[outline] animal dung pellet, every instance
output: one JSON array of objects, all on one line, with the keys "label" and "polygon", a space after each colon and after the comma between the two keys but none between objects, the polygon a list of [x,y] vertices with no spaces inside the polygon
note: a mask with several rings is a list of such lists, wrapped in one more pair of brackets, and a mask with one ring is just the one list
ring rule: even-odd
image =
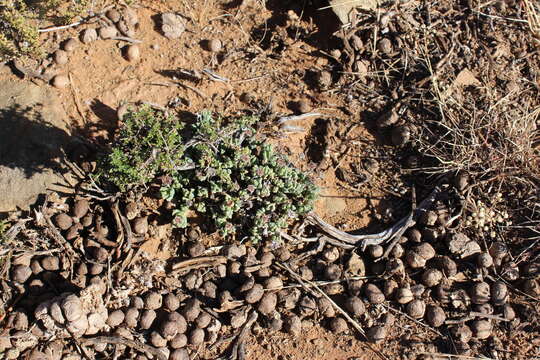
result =
[{"label": "animal dung pellet", "polygon": [[174,338],[170,340],[169,345],[174,349],[180,349],[186,346],[188,342],[187,336],[184,334],[177,334]]},{"label": "animal dung pellet", "polygon": [[165,320],[167,321],[163,321],[160,325],[160,330],[159,332],[162,337],[168,340],[170,340],[175,337],[178,333],[178,329],[177,322],[170,320]]},{"label": "animal dung pellet", "polygon": [[222,48],[222,43],[220,39],[210,39],[205,42],[205,46],[206,50],[210,51],[215,53],[220,51]]},{"label": "animal dung pellet", "polygon": [[359,298],[355,296],[350,296],[352,297],[347,298],[345,302],[345,309],[352,315],[357,317],[362,315],[366,312],[365,306],[362,300]]},{"label": "animal dung pellet", "polygon": [[165,37],[169,39],[176,39],[180,37],[184,32],[186,28],[184,21],[181,16],[171,13],[165,13],[161,15],[161,29]]},{"label": "animal dung pellet", "polygon": [[479,339],[486,339],[491,336],[492,330],[492,325],[490,321],[488,320],[475,320],[471,325],[471,329],[473,333],[474,336]]},{"label": "animal dung pellet", "polygon": [[186,349],[182,348],[177,348],[171,352],[168,358],[170,360],[190,360],[189,354]]},{"label": "animal dung pellet", "polygon": [[416,319],[418,319],[423,318],[425,313],[426,307],[424,301],[417,299],[410,301],[406,306],[406,311],[408,315]]},{"label": "animal dung pellet", "polygon": [[189,333],[188,340],[190,344],[195,346],[199,345],[203,343],[205,339],[205,334],[204,330],[199,328],[195,328]]},{"label": "animal dung pellet", "polygon": [[89,203],[88,201],[84,199],[80,199],[80,200],[75,201],[72,211],[75,218],[79,219],[83,217],[88,213],[89,209]]},{"label": "animal dung pellet", "polygon": [[124,318],[125,316],[123,311],[119,310],[115,310],[115,311],[109,313],[108,319],[107,320],[107,324],[111,327],[116,327],[123,323],[124,322]]},{"label": "animal dung pellet", "polygon": [[101,39],[109,39],[116,36],[118,32],[115,26],[105,26],[98,29],[98,32]]},{"label": "animal dung pellet", "polygon": [[82,31],[80,36],[81,42],[85,43],[86,44],[96,41],[98,37],[98,35],[95,29],[93,28],[89,28]]},{"label": "animal dung pellet", "polygon": [[133,230],[136,234],[141,235],[145,235],[148,230],[148,221],[147,217],[138,217],[133,220],[132,223]]},{"label": "animal dung pellet", "polygon": [[144,300],[144,306],[146,309],[153,310],[159,309],[162,305],[162,301],[163,301],[162,295],[156,292],[152,291],[150,291],[145,295]]},{"label": "animal dung pellet", "polygon": [[330,323],[330,327],[333,333],[337,334],[341,334],[347,331],[348,331],[348,325],[347,323],[343,318],[339,317],[335,317],[331,319]]},{"label": "animal dung pellet", "polygon": [[443,309],[439,306],[433,305],[429,305],[426,309],[426,319],[429,325],[433,326],[434,327],[439,327],[443,325],[446,319],[446,315]]},{"label": "animal dung pellet", "polygon": [[212,316],[206,312],[201,312],[197,318],[195,319],[195,323],[197,327],[203,329],[207,327],[210,323],[212,319]]},{"label": "animal dung pellet", "polygon": [[177,329],[179,334],[182,334],[186,332],[188,324],[187,323],[186,318],[179,313],[177,312],[172,312],[168,314],[167,319],[176,322]]},{"label": "animal dung pellet", "polygon": [[200,307],[200,301],[194,298],[190,298],[187,302],[185,306],[183,308],[182,314],[187,321],[190,322],[194,321],[199,315],[201,310]]},{"label": "animal dung pellet", "polygon": [[167,344],[167,340],[162,337],[157,331],[153,331],[150,335],[150,341],[153,346],[161,348],[161,347],[165,347]]},{"label": "animal dung pellet", "polygon": [[365,287],[364,292],[366,297],[370,303],[375,304],[379,304],[385,301],[385,297],[381,290],[374,284],[368,283]]},{"label": "animal dung pellet", "polygon": [[66,51],[62,50],[58,49],[60,50],[56,50],[53,54],[53,58],[56,64],[61,65],[63,65],[67,63],[68,61],[68,56]]},{"label": "animal dung pellet", "polygon": [[131,307],[125,311],[125,316],[124,323],[127,327],[134,328],[138,325],[139,314],[139,310],[137,308]]},{"label": "animal dung pellet", "polygon": [[176,311],[180,306],[180,302],[177,296],[171,293],[169,293],[164,296],[163,297],[163,306],[167,309],[171,311]]},{"label": "animal dung pellet", "polygon": [[64,51],[69,52],[71,52],[75,50],[78,46],[79,42],[74,38],[69,38],[64,42],[62,47]]},{"label": "animal dung pellet", "polygon": [[474,304],[484,304],[490,301],[490,287],[488,283],[484,282],[481,282],[474,284],[471,289],[471,299]]},{"label": "animal dung pellet", "polygon": [[155,311],[147,309],[142,312],[139,322],[139,327],[142,329],[146,330],[151,328],[157,315]]},{"label": "animal dung pellet", "polygon": [[54,216],[54,223],[62,230],[66,230],[70,228],[73,224],[73,222],[72,218],[68,215],[64,213],[61,213]]},{"label": "animal dung pellet", "polygon": [[268,315],[272,313],[275,309],[277,304],[277,296],[275,292],[266,292],[262,297],[257,308],[257,309],[260,313],[264,315]]},{"label": "animal dung pellet", "polygon": [[288,316],[284,319],[284,323],[283,325],[286,332],[294,336],[296,336],[300,335],[302,329],[302,325],[301,321],[299,317],[293,314]]},{"label": "animal dung pellet", "polygon": [[370,342],[376,343],[380,343],[385,340],[385,339],[387,335],[387,330],[385,326],[377,325],[368,329],[366,336]]},{"label": "animal dung pellet", "polygon": [[118,22],[121,18],[122,15],[121,14],[117,9],[110,9],[106,11],[105,16],[114,23]]},{"label": "animal dung pellet", "polygon": [[[68,86],[69,84],[69,79],[66,75],[60,74],[55,76],[54,76],[52,80],[52,85],[57,88],[62,89]],[[67,229],[62,229],[65,230]]]},{"label": "animal dung pellet", "polygon": [[246,293],[245,298],[246,302],[250,304],[256,303],[257,302],[261,299],[264,294],[264,289],[262,285],[260,284],[254,284],[252,288]]},{"label": "animal dung pellet", "polygon": [[423,274],[422,275],[422,282],[425,286],[429,287],[433,287],[439,284],[443,277],[443,276],[442,272],[437,269],[430,268],[430,269],[425,270]]}]

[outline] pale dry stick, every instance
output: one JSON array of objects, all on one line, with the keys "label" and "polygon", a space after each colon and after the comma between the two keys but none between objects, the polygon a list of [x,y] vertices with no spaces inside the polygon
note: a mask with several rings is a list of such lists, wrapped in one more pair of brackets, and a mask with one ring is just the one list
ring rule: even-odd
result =
[{"label": "pale dry stick", "polygon": [[312,117],[319,116],[323,116],[323,114],[315,112],[310,112],[299,115],[296,115],[286,116],[278,118],[277,123],[281,125],[282,124],[293,121],[303,120]]},{"label": "pale dry stick", "polygon": [[178,262],[172,265],[172,270],[176,272],[177,271],[185,270],[187,268],[192,268],[196,267],[197,268],[217,265],[221,264],[225,264],[227,262],[227,258],[224,256],[204,256],[202,257],[194,258]]},{"label": "pale dry stick", "polygon": [[154,82],[152,83],[147,83],[148,85],[163,86],[179,86],[190,90],[194,92],[202,98],[204,99],[208,99],[208,96],[201,91],[191,86],[179,82],[175,82],[163,83]]},{"label": "pale dry stick", "polygon": [[38,33],[45,33],[55,31],[68,29],[74,27],[76,27],[80,25],[92,22],[91,20],[96,17],[100,17],[102,15],[108,10],[113,7],[115,6],[113,5],[109,5],[101,10],[100,12],[92,14],[84,19],[70,24],[65,25],[46,28],[40,29],[38,29]]},{"label": "pale dry stick", "polygon": [[354,235],[344,232],[327,223],[313,212],[308,214],[307,218],[312,224],[317,226],[323,231],[332,237],[350,245],[361,246],[364,251],[368,245],[379,245],[379,244],[391,241],[396,235],[401,234],[410,227],[415,224],[415,219],[432,204],[436,197],[441,191],[440,187],[435,187],[431,194],[421,202],[417,208],[410,212],[410,214],[400,220],[390,228],[376,234]]},{"label": "pale dry stick", "polygon": [[245,339],[249,332],[253,324],[258,318],[258,313],[253,309],[248,318],[247,322],[243,325],[242,329],[238,335],[236,339],[232,349],[231,354],[228,358],[230,360],[245,360]]},{"label": "pale dry stick", "polygon": [[397,309],[395,309],[388,305],[384,304],[382,304],[384,307],[393,312],[398,313],[404,316],[415,323],[429,330],[435,334],[442,337],[443,336],[440,332],[426,324],[420,321]]},{"label": "pale dry stick", "polygon": [[[373,276],[356,276],[352,277],[348,277],[348,278],[331,281],[314,281],[313,283],[317,285],[318,286],[322,286],[336,284],[344,282],[358,280],[362,280],[378,278],[379,277]],[[268,289],[264,289],[264,291],[273,291],[277,290],[293,288],[297,288],[306,286],[310,286],[306,284],[303,285],[299,284],[288,284],[290,285],[286,285],[276,288]]]},{"label": "pale dry stick", "polygon": [[455,324],[460,324],[474,319],[478,317],[491,319],[506,322],[510,321],[510,320],[503,317],[497,315],[487,314],[471,311],[468,316],[465,317],[460,319],[456,319],[446,320],[445,323],[446,324],[450,325]]},{"label": "pale dry stick", "polygon": [[112,40],[123,41],[136,44],[140,44],[144,42],[143,41],[129,37],[121,36],[114,36],[108,39]]},{"label": "pale dry stick", "polygon": [[147,345],[135,340],[131,340],[120,336],[97,336],[97,337],[81,339],[80,342],[84,345],[95,345],[104,343],[118,345],[124,345],[130,347],[143,353],[149,353],[154,356],[160,360],[166,360],[169,358],[165,354],[158,349],[149,345]]}]

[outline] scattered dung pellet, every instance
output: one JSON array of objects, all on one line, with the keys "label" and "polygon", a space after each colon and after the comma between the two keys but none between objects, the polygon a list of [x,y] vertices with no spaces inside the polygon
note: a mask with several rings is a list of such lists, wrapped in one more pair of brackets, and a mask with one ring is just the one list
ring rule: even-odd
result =
[{"label": "scattered dung pellet", "polygon": [[325,249],[322,254],[323,259],[329,263],[332,263],[339,259],[340,255],[339,250],[335,247],[330,247],[326,249]]},{"label": "scattered dung pellet", "polygon": [[429,305],[426,310],[426,317],[428,324],[434,327],[439,327],[443,325],[446,319],[446,315],[443,309],[439,306],[433,305]]},{"label": "scattered dung pellet", "polygon": [[469,181],[469,177],[466,173],[462,172],[460,172],[455,176],[454,181],[454,185],[459,191],[463,191],[468,185]]},{"label": "scattered dung pellet", "polygon": [[317,75],[317,82],[319,86],[320,87],[324,89],[330,87],[332,84],[332,75],[330,72],[326,71],[322,70],[324,71],[320,71]]},{"label": "scattered dung pellet", "polygon": [[[136,218],[139,213],[138,207],[136,203],[134,202],[130,202],[126,204],[125,208],[125,212],[127,219],[131,221],[132,220]],[[120,106],[117,111],[118,117],[121,120],[125,114],[128,110],[129,105],[127,104],[123,104],[125,105]]]},{"label": "scattered dung pellet", "polygon": [[370,245],[367,250],[370,257],[375,258],[373,259],[381,257],[384,253],[384,249],[382,246],[378,245]]},{"label": "scattered dung pellet", "polygon": [[306,295],[301,298],[299,303],[298,305],[299,315],[303,318],[304,318],[311,315],[317,310],[317,306],[316,302],[311,296],[307,295]]},{"label": "scattered dung pellet", "polygon": [[31,262],[30,267],[33,274],[36,275],[42,272],[43,270],[43,269],[40,263],[37,259],[33,259]]},{"label": "scattered dung pellet", "polygon": [[125,49],[125,57],[128,61],[133,62],[138,61],[140,58],[140,49],[138,45],[127,45]]},{"label": "scattered dung pellet", "polygon": [[305,266],[300,267],[299,269],[299,273],[300,277],[304,280],[310,281],[313,280],[313,271],[308,267],[304,265]]},{"label": "scattered dung pellet", "polygon": [[16,265],[12,270],[12,280],[19,283],[23,283],[27,281],[32,274],[32,270],[29,266],[21,265]]},{"label": "scattered dung pellet", "polygon": [[118,32],[115,26],[105,26],[98,29],[99,37],[102,39],[109,39],[117,35],[119,33]]},{"label": "scattered dung pellet", "polygon": [[75,50],[78,46],[79,42],[74,38],[69,38],[64,42],[62,47],[64,51],[69,52],[71,52]]},{"label": "scattered dung pellet", "polygon": [[198,257],[204,254],[205,248],[203,244],[198,241],[192,241],[187,244],[187,251],[190,257]]},{"label": "scattered dung pellet", "polygon": [[158,347],[165,347],[167,344],[167,340],[162,337],[158,332],[154,331],[150,334],[150,341],[153,346]]},{"label": "scattered dung pellet", "polygon": [[98,37],[98,35],[95,29],[93,28],[89,28],[82,31],[80,37],[81,43],[82,41],[85,45],[86,44],[96,41]]},{"label": "scattered dung pellet", "polygon": [[294,108],[293,110],[299,113],[309,113],[312,109],[311,105],[310,104],[307,100],[301,100],[295,103],[294,104]]},{"label": "scattered dung pellet", "polygon": [[99,263],[106,263],[109,257],[109,254],[107,250],[101,247],[93,246],[92,247],[88,247],[88,252],[95,261]]},{"label": "scattered dung pellet", "polygon": [[406,254],[406,261],[409,266],[414,269],[421,268],[425,267],[426,263],[426,259],[425,259],[417,252],[413,250],[409,250]]},{"label": "scattered dung pellet", "polygon": [[410,301],[406,306],[406,311],[408,315],[416,319],[420,319],[424,317],[425,312],[426,308],[424,301],[417,299]]},{"label": "scattered dung pellet", "polygon": [[141,297],[137,296],[135,296],[131,298],[130,303],[131,306],[137,309],[141,309],[144,308],[144,301]]},{"label": "scattered dung pellet", "polygon": [[199,328],[195,328],[189,333],[188,340],[191,345],[195,346],[199,345],[203,343],[205,338],[205,334],[204,330]]},{"label": "scattered dung pellet", "polygon": [[432,245],[426,242],[422,242],[424,243],[421,243],[415,247],[415,252],[419,254],[420,256],[426,260],[429,260],[435,257],[436,253]]},{"label": "scattered dung pellet", "polygon": [[172,349],[180,349],[186,346],[188,342],[187,336],[184,334],[177,334],[169,343]]},{"label": "scattered dung pellet", "polygon": [[427,226],[434,226],[437,221],[438,217],[437,213],[432,210],[428,210],[430,211],[424,211],[421,215],[419,219],[419,221],[422,225]]},{"label": "scattered dung pellet", "polygon": [[341,276],[342,272],[340,267],[336,264],[331,264],[327,266],[326,266],[324,270],[324,276],[327,280],[332,281],[338,280]]},{"label": "scattered dung pellet", "polygon": [[121,18],[121,13],[116,9],[110,9],[106,11],[105,16],[114,23],[118,22]]},{"label": "scattered dung pellet", "polygon": [[504,318],[510,321],[514,320],[516,318],[516,314],[515,311],[511,305],[507,304],[505,304],[502,309],[503,315]]},{"label": "scattered dung pellet", "polygon": [[369,302],[373,304],[379,304],[385,301],[385,297],[381,290],[374,284],[369,283],[365,285],[364,293]]},{"label": "scattered dung pellet", "polygon": [[144,330],[150,329],[152,326],[157,315],[155,311],[147,309],[142,312],[139,322],[139,327]]},{"label": "scattered dung pellet", "polygon": [[483,252],[477,255],[477,265],[482,268],[487,268],[493,265],[493,260],[492,256],[488,253],[487,252]]},{"label": "scattered dung pellet", "polygon": [[123,311],[119,310],[116,310],[109,313],[108,318],[106,323],[111,327],[116,327],[123,323],[124,321],[125,316]]},{"label": "scattered dung pellet", "polygon": [[443,273],[446,277],[451,277],[456,275],[457,273],[457,265],[454,260],[447,256],[442,256],[437,259],[437,263],[439,268]]},{"label": "scattered dung pellet", "polygon": [[61,304],[61,308],[65,318],[67,321],[72,322],[77,320],[83,316],[84,314],[81,301],[76,295],[72,294],[64,298]]},{"label": "scattered dung pellet", "polygon": [[197,318],[196,317],[195,323],[197,327],[203,329],[207,327],[210,323],[212,319],[212,316],[206,312],[201,312]]},{"label": "scattered dung pellet", "polygon": [[63,65],[67,63],[68,61],[68,56],[66,51],[62,50],[56,50],[53,54],[53,59],[55,63],[59,65]]},{"label": "scattered dung pellet", "polygon": [[276,256],[279,261],[284,262],[288,261],[291,257],[291,253],[290,252],[285,246],[282,246],[276,250],[275,253]]},{"label": "scattered dung pellet", "polygon": [[343,318],[339,317],[334,317],[330,322],[330,327],[333,333],[336,334],[341,334],[347,331],[348,331],[348,325],[347,323]]},{"label": "scattered dung pellet", "polygon": [[178,333],[178,330],[177,321],[167,320],[160,324],[160,330],[159,332],[162,337],[167,340],[170,340],[175,337]]},{"label": "scattered dung pellet", "polygon": [[190,360],[189,354],[188,353],[186,349],[182,348],[177,348],[171,352],[168,358],[170,360]]},{"label": "scattered dung pellet", "polygon": [[508,297],[508,289],[505,283],[501,281],[497,281],[492,285],[490,289],[491,301],[496,305],[501,305],[505,303],[507,301]]},{"label": "scattered dung pellet", "polygon": [[353,296],[346,299],[345,304],[345,309],[351,314],[356,317],[360,316],[364,314],[366,310],[363,301],[359,298],[355,296]]},{"label": "scattered dung pellet", "polygon": [[284,323],[283,325],[286,332],[294,336],[299,336],[302,330],[302,323],[299,317],[293,314],[288,316],[284,319]]},{"label": "scattered dung pellet", "polygon": [[171,311],[175,311],[179,308],[180,304],[180,302],[177,296],[171,293],[167,293],[163,298],[163,304],[165,308]]},{"label": "scattered dung pellet", "polygon": [[256,284],[245,294],[245,299],[248,304],[253,304],[257,302],[261,299],[264,294],[264,289],[262,285],[260,284]]},{"label": "scattered dung pellet", "polygon": [[10,315],[8,323],[11,322],[14,329],[17,330],[27,330],[28,328],[28,324],[29,324],[27,315],[23,312],[17,311]]},{"label": "scattered dung pellet", "polygon": [[200,308],[200,301],[194,298],[190,298],[187,302],[183,309],[182,314],[187,321],[190,322],[194,321],[199,315],[201,311]]},{"label": "scattered dung pellet", "polygon": [[88,273],[91,275],[97,275],[101,274],[104,268],[105,267],[101,264],[93,263],[94,264],[90,264],[88,268]]},{"label": "scattered dung pellet", "polygon": [[187,329],[187,322],[185,318],[180,313],[176,312],[172,312],[170,313],[169,313],[167,319],[176,322],[178,333],[181,334],[185,333]]},{"label": "scattered dung pellet", "polygon": [[51,256],[49,256],[44,257],[41,261],[41,265],[45,270],[50,271],[56,271],[60,269],[60,261],[58,257],[49,255]]},{"label": "scattered dung pellet", "polygon": [[264,287],[265,289],[276,290],[281,289],[283,286],[283,281],[277,276],[274,276],[270,277],[264,281]]},{"label": "scattered dung pellet", "polygon": [[502,259],[508,255],[508,249],[505,243],[501,242],[495,242],[490,246],[489,251],[489,253],[495,261],[495,259]]},{"label": "scattered dung pellet", "polygon": [[130,328],[135,328],[138,324],[139,315],[139,311],[137,308],[131,307],[125,311],[124,325]]},{"label": "scattered dung pellet", "polygon": [[473,333],[474,336],[479,339],[486,339],[491,336],[492,330],[492,325],[490,321],[488,320],[475,320],[471,325],[471,329]]},{"label": "scattered dung pellet", "polygon": [[391,136],[391,140],[393,145],[397,146],[401,146],[409,142],[411,137],[411,132],[409,127],[404,125],[402,126],[397,126],[392,129]]},{"label": "scattered dung pellet", "polygon": [[391,298],[399,287],[398,283],[394,280],[393,279],[389,279],[384,282],[383,290],[383,294],[384,294],[386,298]]},{"label": "scattered dung pellet", "polygon": [[150,291],[145,295],[144,300],[144,307],[147,309],[151,310],[155,310],[159,309],[162,305],[162,299],[163,301],[162,295],[156,292],[152,291]]},{"label": "scattered dung pellet", "polygon": [[266,292],[262,297],[257,308],[258,311],[264,315],[268,315],[272,313],[275,309],[277,304],[277,297],[276,293],[272,292]]},{"label": "scattered dung pellet", "polygon": [[488,283],[484,282],[481,282],[474,284],[471,289],[471,299],[474,304],[484,304],[490,301],[490,287]]},{"label": "scattered dung pellet", "polygon": [[76,200],[73,206],[73,216],[78,219],[82,218],[83,217],[88,213],[89,209],[89,202],[85,199]]},{"label": "scattered dung pellet", "polygon": [[132,222],[132,227],[134,232],[139,235],[145,235],[148,230],[148,218],[146,217],[137,217],[139,218],[135,218]]},{"label": "scattered dung pellet", "polygon": [[71,217],[64,213],[60,213],[60,214],[55,215],[54,220],[55,224],[62,230],[66,230],[70,228],[73,224],[73,221]]},{"label": "scattered dung pellet", "polygon": [[387,330],[385,326],[376,325],[368,329],[366,336],[369,341],[375,343],[380,343],[384,341],[387,335]]},{"label": "scattered dung pellet", "polygon": [[433,287],[439,284],[443,277],[443,276],[442,272],[437,269],[430,268],[430,269],[425,270],[423,274],[422,275],[422,282],[425,286],[429,287]]},{"label": "scattered dung pellet", "polygon": [[382,53],[388,56],[389,55],[391,55],[393,51],[393,46],[391,40],[387,38],[383,38],[379,40],[377,44],[377,50]]}]

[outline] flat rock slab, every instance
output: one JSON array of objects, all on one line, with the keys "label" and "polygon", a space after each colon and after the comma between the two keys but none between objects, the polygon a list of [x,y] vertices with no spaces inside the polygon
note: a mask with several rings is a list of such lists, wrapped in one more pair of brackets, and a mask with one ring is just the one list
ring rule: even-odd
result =
[{"label": "flat rock slab", "polygon": [[54,91],[46,86],[38,86],[28,82],[8,81],[0,81],[0,139],[0,212],[7,212],[22,209],[26,209],[35,202],[38,196],[49,190],[59,190],[68,193],[70,188],[64,179],[63,174],[70,178],[65,168],[60,164],[63,157],[62,149],[70,143],[71,137],[64,122],[67,117]]}]

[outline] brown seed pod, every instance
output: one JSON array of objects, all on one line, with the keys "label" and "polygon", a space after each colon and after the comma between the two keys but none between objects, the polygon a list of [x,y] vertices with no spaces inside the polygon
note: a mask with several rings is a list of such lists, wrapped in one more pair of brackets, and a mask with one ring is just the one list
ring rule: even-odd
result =
[{"label": "brown seed pod", "polygon": [[77,320],[84,315],[81,300],[76,295],[72,294],[65,297],[62,302],[60,306],[64,315],[65,319],[70,322]]},{"label": "brown seed pod", "polygon": [[300,318],[293,314],[288,316],[284,319],[284,323],[283,326],[286,332],[294,336],[299,336],[301,332],[302,328],[302,324]]},{"label": "brown seed pod", "polygon": [[179,308],[180,304],[180,302],[177,296],[171,293],[167,293],[163,298],[163,305],[167,310],[171,311],[175,311]]},{"label": "brown seed pod", "polygon": [[144,297],[144,305],[145,309],[154,310],[155,310],[159,309],[162,305],[163,298],[162,298],[161,294],[158,293],[153,291],[149,291]]},{"label": "brown seed pod", "polygon": [[373,258],[377,258],[381,257],[384,253],[384,249],[382,246],[378,245],[370,245],[367,249],[369,256],[371,256]]},{"label": "brown seed pod", "polygon": [[78,46],[78,42],[77,39],[73,38],[69,38],[63,43],[63,47],[62,45],[64,51],[71,52],[75,50]]},{"label": "brown seed pod", "polygon": [[439,268],[443,273],[446,277],[451,277],[456,275],[457,273],[457,265],[454,260],[447,256],[442,256],[437,259],[437,263]]},{"label": "brown seed pod", "polygon": [[131,307],[125,311],[124,325],[130,328],[135,328],[138,324],[139,315],[139,311],[137,308]]},{"label": "brown seed pod", "polygon": [[108,318],[106,323],[111,327],[116,327],[123,323],[124,321],[125,316],[123,311],[119,310],[116,310],[109,313]]},{"label": "brown seed pod", "polygon": [[45,257],[41,260],[41,265],[45,270],[50,271],[56,271],[60,269],[60,261],[58,257],[50,255]]},{"label": "brown seed pod", "polygon": [[353,316],[358,317],[364,314],[366,310],[365,306],[362,300],[356,296],[352,296],[352,297],[347,298],[344,305],[346,310],[353,315]]},{"label": "brown seed pod", "polygon": [[283,281],[277,276],[273,276],[271,277],[270,277],[264,281],[264,287],[265,289],[274,290],[278,290],[282,288],[283,286]]},{"label": "brown seed pod", "polygon": [[180,349],[186,346],[188,342],[187,336],[184,334],[177,334],[171,341],[170,339],[169,345],[174,349]]},{"label": "brown seed pod", "polygon": [[132,222],[132,228],[135,233],[139,235],[145,235],[148,230],[148,218],[145,216],[141,217],[139,217],[134,219]]},{"label": "brown seed pod", "polygon": [[471,330],[468,326],[464,324],[460,324],[460,325],[455,326],[450,329],[452,336],[458,343],[467,343],[471,338],[473,334]]},{"label": "brown seed pod", "polygon": [[415,252],[417,252],[420,256],[426,260],[429,260],[435,257],[436,253],[434,249],[431,245],[431,244],[424,242],[425,243],[421,243],[415,247]]},{"label": "brown seed pod", "polygon": [[486,339],[491,336],[492,330],[492,325],[490,321],[488,320],[475,320],[471,325],[471,329],[473,333],[474,336],[479,339]]},{"label": "brown seed pod", "polygon": [[331,264],[324,268],[324,276],[327,280],[334,281],[340,279],[342,272],[340,267],[336,264]]},{"label": "brown seed pod", "polygon": [[64,213],[60,213],[60,214],[55,215],[54,220],[55,224],[62,230],[66,230],[70,228],[73,224],[73,221],[71,217]]},{"label": "brown seed pod", "polygon": [[330,327],[333,333],[336,334],[341,334],[347,331],[348,331],[348,325],[347,323],[343,318],[339,317],[334,317],[330,322]]},{"label": "brown seed pod", "polygon": [[195,346],[199,345],[203,343],[205,339],[205,334],[204,330],[199,328],[195,328],[190,332],[188,337],[189,341],[190,344]]},{"label": "brown seed pod", "polygon": [[396,281],[392,279],[389,279],[384,282],[383,290],[383,294],[384,294],[386,298],[388,298],[392,297],[399,286],[397,282]]},{"label": "brown seed pod", "polygon": [[53,55],[54,62],[59,65],[63,65],[67,63],[68,61],[68,56],[66,51],[62,50],[59,49],[54,52]]},{"label": "brown seed pod", "polygon": [[474,304],[484,304],[490,301],[490,285],[485,282],[481,282],[474,284],[472,288],[471,289],[471,294],[470,292],[471,299]]},{"label": "brown seed pod", "polygon": [[276,293],[272,292],[266,292],[262,297],[257,308],[257,309],[261,314],[265,315],[269,315],[275,310],[277,303],[277,297]]},{"label": "brown seed pod", "polygon": [[188,353],[186,349],[182,348],[177,348],[171,352],[168,358],[170,360],[190,360],[189,354]]},{"label": "brown seed pod", "polygon": [[264,290],[263,286],[259,284],[255,284],[245,295],[245,299],[247,303],[252,304],[256,303],[257,302],[262,298],[264,294]]},{"label": "brown seed pod", "polygon": [[139,327],[144,330],[150,329],[155,320],[157,315],[155,311],[153,310],[148,310],[148,309],[143,311],[140,317],[139,323]]},{"label": "brown seed pod", "polygon": [[370,328],[368,330],[366,334],[367,339],[371,342],[376,343],[380,343],[384,341],[387,335],[387,330],[385,326],[383,326],[378,325]]},{"label": "brown seed pod", "polygon": [[422,275],[422,281],[425,286],[429,287],[433,287],[439,284],[443,277],[443,276],[442,272],[436,269],[426,269]]},{"label": "brown seed pod", "polygon": [[162,337],[158,332],[154,331],[150,333],[150,341],[153,346],[161,348],[161,347],[165,347],[167,344],[167,340]]},{"label": "brown seed pod", "polygon": [[178,333],[181,334],[185,333],[187,329],[187,322],[185,318],[180,314],[177,312],[172,312],[168,314],[167,319],[176,322],[177,326]]},{"label": "brown seed pod", "polygon": [[194,321],[199,315],[201,310],[200,307],[200,301],[195,298],[190,298],[186,303],[184,307],[183,306],[182,314],[187,321],[190,322]]},{"label": "brown seed pod", "polygon": [[433,305],[428,305],[426,311],[426,317],[428,324],[429,324],[434,327],[439,327],[443,325],[446,320],[446,315],[443,309],[439,306]]},{"label": "brown seed pod", "polygon": [[426,306],[424,302],[424,301],[417,299],[410,301],[406,306],[406,311],[408,315],[416,319],[420,319],[423,318],[426,310]]},{"label": "brown seed pod", "polygon": [[12,280],[19,283],[23,283],[27,281],[30,277],[32,275],[32,271],[30,267],[28,266],[22,265],[18,265],[14,267],[13,267],[11,275]]},{"label": "brown seed pod", "polygon": [[105,26],[98,29],[98,31],[99,37],[102,39],[109,39],[115,36],[117,36],[118,32],[115,26]]},{"label": "brown seed pod", "polygon": [[491,301],[496,305],[501,305],[505,303],[507,301],[508,297],[508,289],[505,283],[501,281],[497,281],[492,285],[490,289]]},{"label": "brown seed pod", "polygon": [[493,260],[492,256],[489,253],[483,252],[477,255],[477,265],[482,268],[487,268],[493,265]]},{"label": "brown seed pod", "polygon": [[426,260],[417,252],[413,250],[409,250],[406,254],[406,261],[409,266],[414,269],[421,268],[425,267],[426,263]]},{"label": "brown seed pod", "polygon": [[97,40],[98,36],[98,35],[95,29],[91,28],[89,28],[84,30],[83,30],[80,35],[80,40],[85,44],[87,44]]},{"label": "brown seed pod", "polygon": [[199,328],[203,329],[207,327],[210,323],[212,319],[212,316],[206,312],[201,312],[195,321],[196,326]]},{"label": "brown seed pod", "polygon": [[411,133],[411,131],[409,127],[405,125],[400,125],[402,126],[397,126],[392,129],[391,134],[391,140],[393,145],[398,146],[404,145],[410,141]]},{"label": "brown seed pod", "polygon": [[369,302],[373,304],[379,304],[385,301],[385,297],[381,290],[374,284],[369,283],[365,285],[364,291],[365,295]]}]

